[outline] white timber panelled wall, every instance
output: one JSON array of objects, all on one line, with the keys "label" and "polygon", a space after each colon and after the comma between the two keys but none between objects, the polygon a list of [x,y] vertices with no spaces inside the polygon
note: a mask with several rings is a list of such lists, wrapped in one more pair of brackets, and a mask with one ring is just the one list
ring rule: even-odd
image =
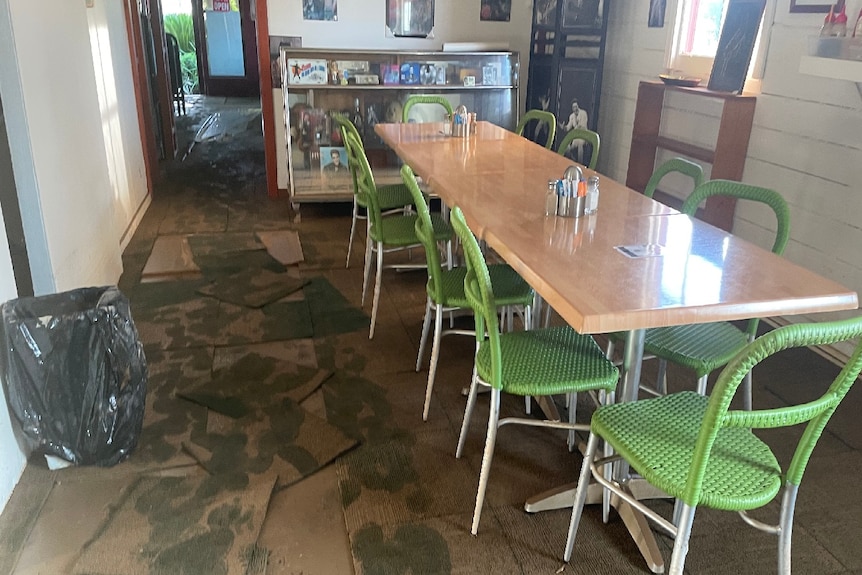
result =
[{"label": "white timber panelled wall", "polygon": [[[512,0],[510,22],[483,22],[479,20],[481,0],[436,0],[433,38],[424,39],[387,37],[385,25],[386,0],[366,0],[338,3],[338,22],[312,21],[302,20],[302,0],[268,0],[269,35],[302,37],[302,47],[315,48],[396,50],[441,50],[444,42],[478,42],[508,45],[509,50],[520,52],[521,76],[521,101],[523,106],[526,89],[532,10],[532,0]],[[286,190],[288,180],[281,89],[274,89],[274,96],[278,161],[278,187]]]},{"label": "white timber panelled wall", "polygon": [[[777,4],[768,6],[766,23],[770,34],[743,179],[747,183],[775,189],[789,202],[791,213],[791,237],[785,253],[786,258],[862,293],[862,219],[862,93],[853,82],[808,76],[799,72],[800,57],[807,54],[809,38],[817,35],[824,15],[789,14],[789,0],[777,0]],[[614,1],[610,14],[599,124],[603,151],[598,170],[617,180],[625,182],[638,84],[642,80],[655,80],[664,69],[678,0],[668,0],[665,28],[647,28],[648,2]],[[667,96],[661,134],[711,147],[718,128],[720,102],[676,93]],[[736,209],[733,233],[769,249],[776,227],[770,211],[741,204]],[[786,321],[820,320],[850,315],[849,313],[787,318]]]}]

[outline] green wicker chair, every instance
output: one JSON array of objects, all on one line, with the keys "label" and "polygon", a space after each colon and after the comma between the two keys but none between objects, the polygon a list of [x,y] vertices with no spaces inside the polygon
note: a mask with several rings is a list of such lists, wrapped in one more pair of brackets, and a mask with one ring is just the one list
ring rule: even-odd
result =
[{"label": "green wicker chair", "polygon": [[616,367],[606,359],[600,348],[590,336],[579,334],[568,326],[518,332],[500,333],[496,314],[497,304],[488,269],[477,241],[467,226],[460,208],[454,207],[451,214],[452,225],[463,246],[466,259],[465,293],[475,315],[477,348],[474,371],[455,457],[461,456],[479,384],[491,387],[491,402],[485,446],[471,531],[475,535],[478,529],[498,428],[510,423],[566,429],[585,429],[587,425],[570,422],[550,421],[510,417],[499,419],[501,392],[522,396],[544,396],[592,391],[604,393],[614,391],[619,374]]},{"label": "green wicker chair", "polygon": [[652,198],[659,184],[664,177],[671,173],[679,173],[690,178],[693,182],[692,189],[696,189],[703,181],[703,168],[697,163],[678,157],[668,160],[655,169],[646,186],[643,193],[647,197]]},{"label": "green wicker chair", "polygon": [[[526,112],[518,124],[515,130],[516,134],[523,136],[527,125],[534,121],[538,123],[537,131],[543,127],[548,132],[545,134],[546,138],[544,145],[546,149],[552,149],[555,137],[557,124],[556,119],[553,113],[548,111],[534,109]],[[527,137],[532,141],[537,141],[532,138]]]},{"label": "green wicker chair", "polygon": [[[428,271],[427,302],[415,371],[420,371],[433,313],[434,317],[434,331],[422,419],[427,420],[439,356],[441,335],[454,334],[474,335],[474,331],[454,330],[442,330],[442,320],[444,313],[470,307],[464,289],[465,267],[446,269],[441,266],[438,245],[434,237],[434,231],[430,212],[410,167],[405,165],[400,169],[404,183],[411,192],[417,209],[418,217],[415,224],[416,233],[425,248]],[[534,296],[532,288],[507,264],[495,264],[488,267],[498,307],[523,306],[526,328],[530,323],[530,309]]]},{"label": "green wicker chair", "polygon": [[[697,391],[702,394],[706,393],[707,380],[710,373],[725,364],[756,336],[759,319],[750,319],[744,331],[727,322],[684,325],[650,329],[645,331],[644,353],[655,357],[662,361],[670,361],[688,368],[695,372],[698,379]],[[682,207],[684,213],[693,215],[701,203],[709,197],[720,195],[730,196],[738,199],[763,203],[773,210],[777,223],[775,239],[771,250],[781,256],[787,243],[789,235],[789,209],[784,199],[775,191],[738,182],[725,180],[712,180],[702,184],[686,199]],[[749,372],[744,383],[744,404],[747,409],[751,406],[751,376]],[[660,392],[666,394],[665,365],[659,367]]]},{"label": "green wicker chair", "polygon": [[[363,278],[362,297],[363,306],[371,269],[372,258],[376,252],[376,276],[373,299],[369,338],[373,339],[375,328],[382,280],[383,260],[384,253],[418,247],[422,245],[415,231],[415,223],[418,217],[415,213],[394,215],[383,217],[373,175],[362,145],[355,134],[347,132],[345,140],[345,145],[351,167],[355,167],[357,175],[358,198],[366,205],[369,222]],[[434,241],[451,243],[452,229],[442,218],[435,214],[432,218]],[[406,268],[426,268],[424,263],[420,265],[402,265],[397,267]],[[451,262],[451,246],[449,252]]]},{"label": "green wicker chair", "polygon": [[594,170],[597,164],[600,150],[600,139],[599,134],[593,131],[584,129],[572,129],[566,134],[557,150],[559,154],[565,156],[569,149],[573,144],[575,140],[580,140],[584,141],[592,146],[592,151],[588,167]]},{"label": "green wicker chair", "polygon": [[412,95],[408,97],[404,104],[402,111],[402,122],[407,124],[409,116],[409,112],[412,107],[417,104],[437,104],[443,107],[447,115],[451,118],[453,112],[453,108],[451,104],[444,96],[436,95],[423,95]]},{"label": "green wicker chair", "polygon": [[[384,214],[393,211],[402,211],[411,207],[412,201],[409,191],[401,184],[377,186],[378,197],[380,201],[380,209]],[[350,261],[357,223],[358,220],[367,220],[367,215],[360,214],[360,208],[367,212],[367,207],[359,197],[356,170],[351,166],[351,174],[353,182],[353,206],[352,217],[346,261],[346,267],[349,268]],[[346,141],[346,132],[352,133],[361,145],[362,141],[359,132],[351,121],[344,114],[332,113],[331,118],[339,127],[342,134],[342,140]]]},{"label": "green wicker chair", "polygon": [[[778,535],[778,573],[791,574],[791,536],[795,502],[804,471],[817,441],[835,410],[862,370],[862,344],[858,345],[844,368],[822,396],[806,403],[756,411],[730,410],[729,406],[740,383],[754,366],[768,357],[786,349],[817,345],[824,345],[857,338],[862,334],[861,317],[829,323],[792,325],[769,332],[746,346],[732,358],[722,372],[709,398],[689,391],[646,400],[600,407],[593,415],[587,448],[579,479],[564,558],[570,560],[591,474],[596,481],[641,511],[661,529],[675,538],[669,570],[671,575],[682,575],[696,507],[702,506],[714,509],[739,512],[743,520],[753,527]],[[615,482],[604,479],[602,467],[619,458],[624,459],[650,483],[680,501],[678,521],[670,522],[633,498]],[[752,430],[801,425],[805,426],[789,464],[783,469],[770,448]],[[745,512],[762,507],[777,497],[784,485],[778,526],[771,526],[749,517]],[[598,441],[603,439],[617,455],[596,460]]]}]

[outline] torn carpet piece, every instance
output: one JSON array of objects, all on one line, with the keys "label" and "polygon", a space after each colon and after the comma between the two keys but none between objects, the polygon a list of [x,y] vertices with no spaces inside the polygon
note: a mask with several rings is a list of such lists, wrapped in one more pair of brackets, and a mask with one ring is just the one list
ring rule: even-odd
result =
[{"label": "torn carpet piece", "polygon": [[278,231],[260,231],[256,232],[256,236],[264,245],[271,256],[284,265],[293,265],[304,261],[304,257],[298,232],[291,230],[282,230]]},{"label": "torn carpet piece", "polygon": [[293,401],[285,398],[280,402],[275,402],[242,418],[234,420],[217,416],[205,436],[196,436],[189,442],[183,444],[184,450],[196,459],[206,471],[214,476],[253,474],[273,474],[278,476],[278,488],[286,487],[312,474],[358,443],[349,438],[337,428],[309,412]]},{"label": "torn carpet piece", "polygon": [[85,545],[75,563],[72,573],[76,575],[150,575],[154,573],[244,573],[248,559],[247,554],[256,542],[264,520],[275,481],[275,476],[250,476],[243,474],[218,475],[202,472],[184,477],[143,477],[131,486],[96,537]]},{"label": "torn carpet piece", "polygon": [[278,300],[302,288],[308,281],[282,273],[278,273],[265,269],[244,271],[240,273],[216,279],[213,283],[199,288],[198,293],[214,297],[222,301],[252,308],[258,308]]}]

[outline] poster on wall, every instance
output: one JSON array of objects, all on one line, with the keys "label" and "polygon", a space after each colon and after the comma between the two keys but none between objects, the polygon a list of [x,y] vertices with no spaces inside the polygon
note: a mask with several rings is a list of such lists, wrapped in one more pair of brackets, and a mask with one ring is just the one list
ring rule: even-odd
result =
[{"label": "poster on wall", "polygon": [[[597,79],[597,70],[593,67],[583,66],[576,63],[568,63],[560,67],[557,97],[557,109],[555,114],[558,120],[557,133],[557,139],[560,143],[570,130],[577,129],[583,129],[594,130],[596,125],[594,96]],[[588,165],[591,159],[592,151],[591,147],[585,140],[574,139],[564,152],[565,156],[584,165]]]},{"label": "poster on wall", "polygon": [[664,27],[666,8],[666,0],[650,0],[650,5],[648,21],[648,27],[653,28],[660,28]]},{"label": "poster on wall", "polygon": [[574,29],[595,29],[601,27],[603,6],[603,0],[565,0],[563,5],[562,24],[563,28]]},{"label": "poster on wall", "polygon": [[536,0],[534,10],[534,25],[541,26],[554,27],[556,24],[557,0]]},{"label": "poster on wall", "polygon": [[511,13],[511,0],[482,0],[480,12],[480,21],[510,21]]},{"label": "poster on wall", "polygon": [[423,38],[432,37],[434,22],[434,0],[387,0],[386,4],[387,10],[386,17],[387,31],[395,37],[414,37]]},{"label": "poster on wall", "polygon": [[303,17],[306,20],[333,21],[338,21],[337,8],[337,0],[303,0]]}]

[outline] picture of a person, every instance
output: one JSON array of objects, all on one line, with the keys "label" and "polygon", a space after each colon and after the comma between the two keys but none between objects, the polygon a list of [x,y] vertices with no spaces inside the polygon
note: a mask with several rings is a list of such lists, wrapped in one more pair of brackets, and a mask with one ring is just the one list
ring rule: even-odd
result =
[{"label": "picture of a person", "polygon": [[[548,126],[543,122],[536,122],[536,126],[535,126],[532,140],[537,143],[544,145],[547,138]],[[549,95],[547,92],[539,97],[540,110],[545,111],[549,111],[550,100]]]},{"label": "picture of a person", "polygon": [[[574,129],[588,129],[588,115],[586,111],[580,108],[577,99],[572,100],[572,111],[568,118],[566,124],[560,123],[561,128],[568,132]],[[568,156],[572,157],[570,153],[575,152],[573,159],[583,164],[584,156],[584,148],[585,140],[576,137],[570,144],[565,153]]]},{"label": "picture of a person", "polygon": [[331,176],[338,175],[347,175],[348,171],[348,166],[343,163],[339,149],[334,149],[330,149],[330,162],[322,166],[322,171],[327,175]]}]

